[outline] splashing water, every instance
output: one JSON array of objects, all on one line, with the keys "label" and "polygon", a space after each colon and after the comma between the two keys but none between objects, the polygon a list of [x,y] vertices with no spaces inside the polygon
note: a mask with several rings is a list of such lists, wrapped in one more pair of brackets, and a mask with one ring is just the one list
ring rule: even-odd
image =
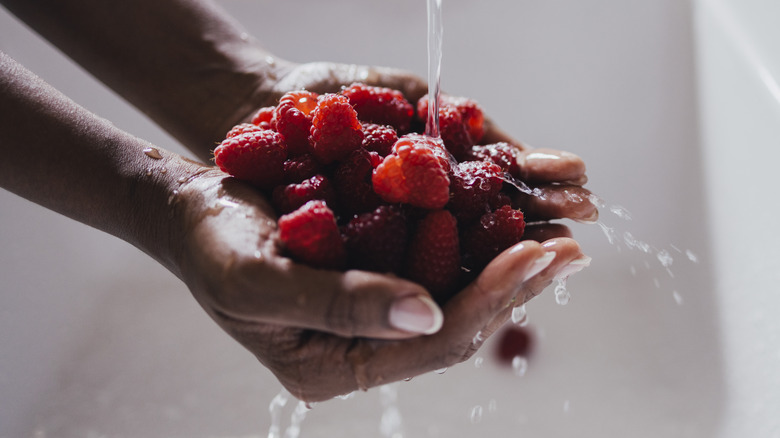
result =
[{"label": "splashing water", "polygon": [[523,377],[527,373],[528,365],[528,361],[524,356],[518,355],[513,358],[512,363],[512,368],[515,375],[519,377]]},{"label": "splashing water", "polygon": [[401,413],[398,404],[398,394],[399,382],[384,385],[379,388],[380,403],[383,410],[380,422],[380,432],[382,437],[387,438],[403,438],[403,422]]},{"label": "splashing water", "polygon": [[511,316],[511,321],[515,324],[521,327],[528,326],[529,320],[525,304],[524,304],[517,307],[513,308]]},{"label": "splashing water", "polygon": [[305,402],[299,401],[296,407],[291,416],[290,424],[286,430],[284,437],[287,438],[299,438],[300,434],[301,426],[309,410],[309,408]]},{"label": "splashing water", "polygon": [[554,291],[555,295],[555,299],[556,303],[562,306],[568,304],[571,298],[571,295],[566,286],[567,281],[566,277],[557,279],[557,284]]},{"label": "splashing water", "polygon": [[268,434],[268,438],[281,438],[281,420],[283,408],[286,406],[291,396],[285,389],[282,389],[272,400],[269,406],[269,410],[271,418],[271,423]]}]

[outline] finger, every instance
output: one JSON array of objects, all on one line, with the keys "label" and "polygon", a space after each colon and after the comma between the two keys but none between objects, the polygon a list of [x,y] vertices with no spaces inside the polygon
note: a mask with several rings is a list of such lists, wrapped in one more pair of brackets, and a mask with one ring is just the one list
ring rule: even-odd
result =
[{"label": "finger", "polygon": [[555,182],[582,185],[587,182],[587,178],[585,174],[586,170],[584,162],[579,156],[568,152],[542,148],[537,149],[527,149],[521,152],[518,161],[521,173],[521,178],[528,183],[546,183]]},{"label": "finger", "polygon": [[514,204],[523,211],[524,215],[531,220],[545,220],[566,218],[589,223],[598,220],[598,207],[591,201],[592,195],[590,191],[579,186],[565,185],[547,185],[537,187],[532,194],[520,192],[515,196]]},{"label": "finger", "polygon": [[547,240],[559,237],[567,237],[571,238],[573,235],[569,227],[565,225],[556,223],[540,223],[536,224],[530,224],[526,225],[522,238],[524,240],[531,240],[539,242],[543,242]]},{"label": "finger", "polygon": [[549,266],[524,282],[518,295],[507,309],[500,313],[489,323],[483,328],[482,333],[487,337],[503,326],[510,317],[512,312],[512,308],[522,305],[538,295],[554,281],[572,275],[590,265],[591,258],[582,254],[580,247],[574,239],[557,237],[550,239],[541,244],[547,252],[554,252],[556,256]]},{"label": "finger", "polygon": [[538,242],[529,241],[518,244],[502,253],[487,266],[476,280],[449,301],[444,310],[444,324],[438,332],[432,335],[398,342],[385,343],[360,340],[349,353],[348,361],[352,362],[356,380],[362,389],[420,374],[460,362],[468,357],[474,338],[480,336],[479,331],[511,302],[511,298],[520,292],[523,282],[546,268],[553,260],[554,254],[545,250]]},{"label": "finger", "polygon": [[222,294],[217,307],[227,315],[247,321],[263,322],[322,331],[346,337],[361,336],[388,339],[407,338],[436,332],[442,325],[442,312],[424,288],[413,282],[387,275],[355,270],[343,272],[315,269],[283,259],[279,263],[274,261],[250,263],[243,267],[234,275],[235,279],[226,288],[232,292]]}]

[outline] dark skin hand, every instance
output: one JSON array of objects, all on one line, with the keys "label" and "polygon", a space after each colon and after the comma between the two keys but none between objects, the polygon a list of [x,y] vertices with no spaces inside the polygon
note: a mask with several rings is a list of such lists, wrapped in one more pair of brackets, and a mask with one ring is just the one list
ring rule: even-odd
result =
[{"label": "dark skin hand", "polygon": [[[526,240],[501,254],[469,285],[439,310],[423,287],[395,276],[352,270],[345,272],[319,270],[295,263],[281,254],[277,241],[276,219],[266,199],[255,190],[209,165],[214,146],[232,126],[247,119],[259,107],[273,105],[284,92],[303,88],[322,93],[356,81],[399,89],[413,102],[427,91],[424,82],[414,75],[391,69],[324,63],[296,64],[273,57],[210,1],[140,0],[133,5],[74,0],[69,2],[4,0],[3,4],[174,135],[203,162],[197,163],[159,148],[160,159],[143,153],[153,146],[126,133],[76,105],[6,57],[1,59],[0,105],[16,110],[0,122],[0,145],[6,159],[0,162],[0,185],[38,203],[113,234],[143,249],[186,283],[207,314],[270,369],[290,392],[305,401],[317,401],[424,373],[465,360],[510,317],[512,308],[539,294],[558,275],[571,273],[589,263],[564,224],[529,225]],[[598,211],[588,200],[584,163],[579,157],[565,152],[525,148],[488,122],[484,143],[507,141],[521,149],[522,179],[536,194],[517,193],[516,202],[530,218],[595,221]]]}]

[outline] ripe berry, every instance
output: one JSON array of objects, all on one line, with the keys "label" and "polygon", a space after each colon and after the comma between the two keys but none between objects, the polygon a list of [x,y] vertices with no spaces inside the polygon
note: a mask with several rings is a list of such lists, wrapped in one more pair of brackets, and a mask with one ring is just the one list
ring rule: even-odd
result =
[{"label": "ripe berry", "polygon": [[309,141],[310,130],[312,122],[312,111],[316,108],[318,97],[316,93],[305,91],[287,92],[281,99],[275,110],[271,124],[276,126],[277,131],[283,136],[290,150],[290,155],[297,155],[312,151]]},{"label": "ripe berry", "polygon": [[414,108],[405,98],[401,92],[388,88],[367,85],[360,83],[355,83],[342,90],[341,94],[347,97],[350,103],[355,109],[361,121],[378,124],[392,126],[399,132],[405,133],[409,131],[411,120],[414,114]]},{"label": "ripe berry", "polygon": [[450,174],[451,183],[450,187],[451,197],[447,207],[456,217],[461,225],[479,218],[490,209],[490,205],[498,195],[501,190],[503,183],[501,167],[491,162],[485,161],[466,161],[457,164]]},{"label": "ripe berry", "polygon": [[348,214],[360,213],[370,211],[383,203],[382,198],[374,191],[372,183],[372,174],[374,169],[382,160],[376,152],[370,152],[362,148],[354,151],[342,162],[337,167],[333,175],[333,183],[341,205]]},{"label": "ripe berry", "polygon": [[501,331],[498,340],[498,345],[496,353],[499,362],[506,365],[511,365],[515,357],[526,357],[531,353],[533,345],[533,339],[529,331],[525,327],[512,326],[508,326]]},{"label": "ripe berry", "polygon": [[457,282],[461,271],[461,264],[457,222],[448,210],[437,210],[429,213],[425,218],[421,220],[411,240],[407,258],[406,274],[408,278],[419,283],[428,289],[434,298],[441,301],[446,300]]},{"label": "ripe berry", "polygon": [[514,177],[520,177],[520,170],[518,162],[519,150],[514,146],[505,142],[501,142],[487,145],[476,145],[472,147],[469,160],[490,161],[500,166],[504,172],[508,173]]},{"label": "ripe berry", "polygon": [[298,183],[307,179],[317,174],[322,172],[322,165],[310,154],[304,154],[288,158],[284,163],[284,182],[289,184],[292,183]]},{"label": "ripe berry", "polygon": [[329,180],[324,176],[320,175],[316,175],[297,184],[291,184],[284,186],[277,186],[274,190],[272,196],[273,203],[278,212],[284,214],[291,212],[295,210],[307,202],[313,200],[321,200],[325,201],[330,205],[335,205],[336,201],[335,192],[332,187]]},{"label": "ripe berry", "polygon": [[399,272],[404,258],[408,237],[408,228],[406,219],[398,206],[392,205],[383,205],[370,212],[364,213],[354,217],[344,228],[343,233],[351,267],[378,272]]},{"label": "ripe berry", "polygon": [[443,207],[449,201],[449,178],[440,158],[434,152],[430,146],[423,141],[407,138],[401,138],[393,147],[393,153],[387,156],[374,172],[372,180],[375,191],[386,201],[392,203],[401,202],[428,209],[435,209]]},{"label": "ripe berry", "polygon": [[[484,115],[481,106],[473,100],[469,98],[440,94],[440,109],[443,107],[454,107],[460,115],[461,120],[465,127],[470,139],[474,143],[480,142],[484,134]],[[420,120],[427,120],[429,98],[427,94],[418,101],[417,108],[417,115]]]},{"label": "ripe berry", "polygon": [[225,138],[232,138],[241,134],[249,132],[255,132],[263,129],[253,124],[247,123],[243,123],[235,126],[225,135]]},{"label": "ripe berry", "polygon": [[521,241],[525,226],[523,214],[520,210],[516,210],[506,204],[493,212],[485,213],[480,219],[465,230],[463,236],[464,265],[473,270],[480,270],[503,251]]},{"label": "ripe berry", "polygon": [[344,158],[355,149],[362,147],[363,136],[362,127],[354,110],[346,97],[335,94],[324,94],[320,99],[312,114],[312,124],[310,132],[310,141],[313,147],[314,156],[322,163],[327,164]]},{"label": "ripe berry", "polygon": [[322,201],[316,200],[308,202],[298,209],[291,213],[280,217],[278,221],[280,236],[280,240],[288,254],[299,261],[318,268],[338,269],[344,266],[346,258],[346,253],[333,211]]},{"label": "ripe berry", "polygon": [[362,144],[363,148],[372,151],[376,152],[383,157],[390,154],[392,147],[398,139],[397,131],[393,127],[386,125],[381,125],[370,123],[362,123],[364,136]]},{"label": "ripe berry", "polygon": [[264,129],[277,129],[273,123],[273,118],[276,107],[272,106],[264,107],[259,109],[253,116],[251,123]]},{"label": "ripe berry", "polygon": [[220,169],[239,179],[250,182],[264,189],[269,189],[280,183],[283,178],[283,164],[287,156],[287,148],[281,136],[276,132],[269,130],[260,130],[243,133],[224,140],[214,151],[215,162]]}]

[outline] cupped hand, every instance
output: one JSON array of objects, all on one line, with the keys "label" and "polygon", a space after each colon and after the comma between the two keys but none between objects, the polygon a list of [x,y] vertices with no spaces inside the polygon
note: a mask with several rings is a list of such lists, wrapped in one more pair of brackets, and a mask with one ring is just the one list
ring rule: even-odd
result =
[{"label": "cupped hand", "polygon": [[512,308],[535,296],[572,262],[578,266],[587,262],[575,241],[567,238],[556,238],[543,243],[527,241],[510,248],[489,264],[479,277],[440,309],[420,285],[393,276],[354,270],[343,272],[320,270],[295,263],[281,254],[276,242],[276,219],[268,203],[257,191],[214,168],[203,167],[179,187],[174,206],[173,221],[179,232],[178,272],[203,308],[228,333],[253,353],[291,393],[305,401],[317,401],[413,376],[457,363],[468,358],[488,336],[510,317]]}]

